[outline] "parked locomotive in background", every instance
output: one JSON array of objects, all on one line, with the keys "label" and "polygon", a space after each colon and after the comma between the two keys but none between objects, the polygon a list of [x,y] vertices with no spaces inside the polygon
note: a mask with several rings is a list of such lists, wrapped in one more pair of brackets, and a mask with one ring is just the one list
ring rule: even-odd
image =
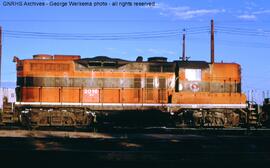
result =
[{"label": "parked locomotive in background", "polygon": [[246,123],[248,119],[247,112],[246,96],[241,91],[241,69],[239,64],[233,63],[208,63],[204,61],[195,61],[179,60],[168,62],[166,57],[152,57],[144,62],[142,57],[138,57],[136,61],[130,61],[102,56],[81,59],[80,56],[52,55],[42,55],[34,55],[33,59],[20,60],[17,58],[13,59],[17,64],[17,89],[16,87],[17,100],[15,109],[17,114],[24,116],[22,121],[32,125],[45,126],[88,126],[95,122],[99,118],[116,114],[128,116],[128,114],[136,114],[140,117],[135,120],[151,120],[155,118],[154,114],[163,115],[176,119],[178,123],[184,124],[188,126],[238,126]]}]

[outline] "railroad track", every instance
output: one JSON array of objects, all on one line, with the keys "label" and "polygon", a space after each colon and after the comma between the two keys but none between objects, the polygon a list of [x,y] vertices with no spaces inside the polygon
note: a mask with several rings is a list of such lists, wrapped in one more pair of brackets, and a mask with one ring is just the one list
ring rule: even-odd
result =
[{"label": "railroad track", "polygon": [[11,126],[0,126],[0,132],[1,130],[10,131],[14,130],[31,131],[48,131],[52,132],[54,131],[71,132],[94,133],[118,133],[139,134],[137,133],[150,134],[154,133],[157,134],[169,134],[190,135],[188,134],[197,135],[252,135],[256,136],[266,135],[270,135],[270,129],[268,128],[187,128],[165,127],[92,127],[86,128],[64,127],[45,127],[29,128],[18,126],[13,126],[15,125]]},{"label": "railroad track", "polygon": [[[80,132],[80,137],[75,137],[76,132],[72,132],[46,131],[24,131],[28,137],[0,137],[0,154],[2,163],[11,163],[15,157],[18,162],[12,163],[20,166],[27,164],[30,167],[34,167],[37,163],[46,167],[53,166],[85,166],[86,163],[88,166],[109,167],[121,167],[134,166],[139,164],[147,167],[151,166],[162,167],[197,166],[203,167],[207,165],[215,165],[216,167],[225,166],[244,166],[246,167],[270,163],[270,136],[257,136],[243,135],[239,136],[233,135],[224,135],[220,136],[214,135],[187,135],[165,134],[154,134],[132,133],[128,134],[120,133],[94,133]],[[43,134],[43,136],[37,136],[38,133]],[[0,135],[4,134],[0,130]],[[66,136],[58,136],[62,134]]]}]

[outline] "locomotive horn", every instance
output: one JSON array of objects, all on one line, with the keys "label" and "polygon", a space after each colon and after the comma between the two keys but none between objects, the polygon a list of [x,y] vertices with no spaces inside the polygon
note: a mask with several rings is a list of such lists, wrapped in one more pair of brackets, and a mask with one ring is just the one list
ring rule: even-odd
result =
[{"label": "locomotive horn", "polygon": [[13,62],[17,63],[19,60],[19,58],[15,56],[13,58]]}]

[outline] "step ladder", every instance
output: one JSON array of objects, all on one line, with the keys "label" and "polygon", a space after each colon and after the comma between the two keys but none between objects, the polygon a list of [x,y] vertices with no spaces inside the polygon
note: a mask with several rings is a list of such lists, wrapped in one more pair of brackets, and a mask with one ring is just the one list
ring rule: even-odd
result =
[{"label": "step ladder", "polygon": [[248,104],[248,114],[247,112],[248,117],[247,124],[250,126],[258,127],[262,125],[261,124],[259,121],[259,115],[261,111],[261,107],[255,102],[253,102],[249,101]]},{"label": "step ladder", "polygon": [[7,100],[7,99],[4,98],[3,105],[2,113],[1,114],[0,119],[0,123],[4,125],[7,124],[13,124],[17,122],[18,122],[18,118],[15,114],[14,109],[14,105],[13,103],[9,103]]}]

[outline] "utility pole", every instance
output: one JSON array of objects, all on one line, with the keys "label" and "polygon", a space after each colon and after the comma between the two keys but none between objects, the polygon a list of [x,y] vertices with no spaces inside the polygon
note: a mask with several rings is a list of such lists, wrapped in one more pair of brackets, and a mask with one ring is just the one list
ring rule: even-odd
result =
[{"label": "utility pole", "polygon": [[213,64],[215,61],[214,46],[214,21],[212,18],[211,23],[211,63]]},{"label": "utility pole", "polygon": [[2,78],[1,74],[2,60],[2,28],[0,25],[0,88],[2,85],[1,76]]},{"label": "utility pole", "polygon": [[185,29],[183,29],[183,36],[182,49],[182,61],[186,61],[185,47]]}]

